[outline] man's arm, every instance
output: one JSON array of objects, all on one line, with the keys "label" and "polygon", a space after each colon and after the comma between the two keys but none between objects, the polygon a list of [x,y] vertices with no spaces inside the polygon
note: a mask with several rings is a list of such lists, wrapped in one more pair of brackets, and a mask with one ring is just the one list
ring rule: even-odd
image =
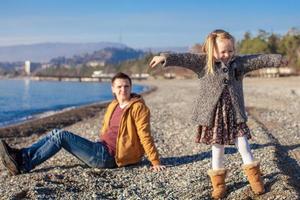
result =
[{"label": "man's arm", "polygon": [[143,147],[146,155],[148,159],[152,164],[154,166],[160,165],[159,155],[150,132],[150,112],[147,106],[141,103],[137,103],[136,105],[136,109],[134,109],[134,113],[133,113],[138,136]]}]

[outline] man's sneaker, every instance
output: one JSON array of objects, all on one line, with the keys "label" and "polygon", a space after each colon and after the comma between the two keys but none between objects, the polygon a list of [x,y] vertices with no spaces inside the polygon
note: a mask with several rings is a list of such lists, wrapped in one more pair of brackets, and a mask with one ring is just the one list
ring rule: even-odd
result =
[{"label": "man's sneaker", "polygon": [[16,175],[20,174],[19,163],[21,163],[20,161],[20,157],[19,150],[9,147],[9,146],[4,140],[0,140],[0,156],[3,164],[9,171],[12,175]]}]

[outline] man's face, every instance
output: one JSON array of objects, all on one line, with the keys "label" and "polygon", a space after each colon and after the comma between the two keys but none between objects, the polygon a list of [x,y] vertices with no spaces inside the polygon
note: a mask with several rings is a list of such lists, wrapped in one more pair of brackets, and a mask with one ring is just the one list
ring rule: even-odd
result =
[{"label": "man's face", "polygon": [[129,80],[125,79],[117,79],[119,78],[115,79],[112,85],[112,91],[115,95],[119,103],[121,102],[128,101],[130,100],[131,88],[131,86]]}]

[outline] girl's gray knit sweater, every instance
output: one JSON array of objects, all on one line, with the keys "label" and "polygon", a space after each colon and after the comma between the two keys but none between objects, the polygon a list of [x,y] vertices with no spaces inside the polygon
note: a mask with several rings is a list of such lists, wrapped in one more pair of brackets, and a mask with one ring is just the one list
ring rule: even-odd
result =
[{"label": "girl's gray knit sweater", "polygon": [[236,123],[246,122],[247,120],[245,109],[243,91],[243,77],[248,72],[262,68],[271,67],[280,67],[282,56],[278,54],[243,55],[233,57],[227,65],[221,62],[215,62],[214,68],[215,74],[206,73],[206,54],[195,54],[187,53],[175,54],[161,53],[167,58],[163,64],[164,67],[173,66],[185,67],[193,71],[198,75],[199,81],[198,96],[195,101],[195,105],[193,111],[193,122],[199,125],[206,126],[211,126],[213,123],[216,106],[224,88],[228,87],[235,115]]}]

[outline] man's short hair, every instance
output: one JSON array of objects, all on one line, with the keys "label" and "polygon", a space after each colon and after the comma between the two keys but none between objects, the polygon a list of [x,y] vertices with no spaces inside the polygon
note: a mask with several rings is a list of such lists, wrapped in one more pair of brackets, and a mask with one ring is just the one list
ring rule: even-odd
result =
[{"label": "man's short hair", "polygon": [[121,72],[117,72],[119,73],[115,74],[111,80],[112,85],[116,79],[127,79],[129,82],[131,87],[132,83],[131,78],[126,74]]}]

